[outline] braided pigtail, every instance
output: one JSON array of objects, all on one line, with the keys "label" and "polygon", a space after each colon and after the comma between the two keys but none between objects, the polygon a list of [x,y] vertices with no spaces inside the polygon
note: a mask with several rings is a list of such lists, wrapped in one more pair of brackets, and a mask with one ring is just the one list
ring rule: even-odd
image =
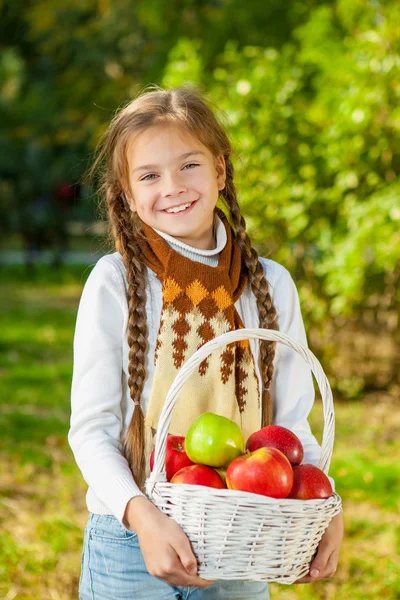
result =
[{"label": "braided pigtail", "polygon": [[[168,91],[152,85],[150,89],[146,89],[116,114],[100,141],[98,155],[90,171],[89,179],[94,181],[99,174],[99,195],[106,204],[106,215],[110,224],[113,244],[120,253],[126,268],[128,312],[127,338],[129,346],[128,384],[134,407],[132,419],[121,443],[121,450],[127,459],[136,482],[142,489],[146,471],[145,459],[148,440],[145,436],[144,417],[141,406],[141,401],[146,375],[147,339],[146,304],[146,277],[147,271],[140,252],[141,225],[134,215],[127,200],[132,200],[130,159],[134,145],[141,133],[157,126],[172,125],[181,131],[193,135],[208,148],[214,157],[224,156],[226,161],[226,186],[221,195],[230,212],[229,218],[242,256],[242,262],[248,272],[251,288],[257,300],[260,327],[276,329],[276,312],[272,303],[262,266],[246,232],[245,222],[240,212],[233,180],[233,167],[229,157],[232,151],[226,132],[208,104],[194,88],[176,88]],[[272,419],[272,406],[269,390],[273,373],[274,343],[262,341],[260,350],[263,391],[262,404],[263,424],[271,423]]]},{"label": "braided pigtail", "polygon": [[[221,193],[230,210],[230,217],[235,233],[235,239],[239,246],[242,254],[242,260],[247,269],[252,290],[256,298],[259,315],[259,328],[277,329],[276,321],[277,315],[269,292],[268,283],[265,277],[263,268],[258,258],[258,254],[252,246],[246,230],[246,225],[238,204],[234,182],[234,169],[230,158],[226,154],[225,158],[226,168],[226,178],[225,187]],[[273,415],[272,399],[270,393],[270,387],[274,370],[273,363],[275,352],[275,342],[260,341],[261,376],[263,384],[262,397],[262,427],[272,423]]]},{"label": "braided pigtail", "polygon": [[112,233],[116,246],[122,257],[126,270],[128,286],[128,317],[127,336],[129,348],[128,371],[129,375],[128,382],[131,397],[134,403],[134,409],[132,418],[122,443],[122,450],[129,464],[138,486],[142,489],[144,484],[145,468],[144,418],[140,402],[146,376],[147,327],[146,314],[146,268],[140,256],[140,252],[135,233],[132,215],[121,194],[115,192],[111,189],[107,189],[106,197]]}]

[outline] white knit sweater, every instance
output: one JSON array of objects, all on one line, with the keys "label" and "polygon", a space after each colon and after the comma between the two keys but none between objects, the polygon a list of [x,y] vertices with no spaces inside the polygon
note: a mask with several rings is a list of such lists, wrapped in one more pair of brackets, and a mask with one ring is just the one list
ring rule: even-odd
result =
[{"label": "white knit sweater", "polygon": [[[128,319],[126,272],[120,254],[114,253],[101,258],[94,267],[84,287],[78,310],[74,342],[74,357],[71,402],[72,412],[68,440],[79,468],[88,486],[86,500],[88,511],[99,514],[113,514],[121,523],[128,501],[141,493],[120,450],[120,440],[132,417],[133,406],[128,387],[128,348],[126,331]],[[303,359],[295,351],[277,343],[274,374],[271,389],[274,406],[274,422],[290,429],[301,439],[305,450],[304,462],[317,464],[321,449],[310,430],[307,418],[314,402],[314,391],[311,373]],[[272,260],[261,258],[273,302],[277,310],[279,330],[307,345],[296,287],[288,271],[282,266]],[[148,277],[146,310],[148,327],[148,348],[146,366],[147,375],[141,402],[142,410],[146,412],[154,371],[154,352],[160,321],[162,302],[161,284],[153,271],[147,269]],[[219,221],[217,227],[217,245],[215,250],[203,251],[178,243],[164,234],[164,238],[178,251],[196,261],[215,266],[226,240]],[[248,285],[235,305],[246,327],[258,328],[258,313],[255,298]],[[251,339],[250,343],[259,377],[259,342]]]}]

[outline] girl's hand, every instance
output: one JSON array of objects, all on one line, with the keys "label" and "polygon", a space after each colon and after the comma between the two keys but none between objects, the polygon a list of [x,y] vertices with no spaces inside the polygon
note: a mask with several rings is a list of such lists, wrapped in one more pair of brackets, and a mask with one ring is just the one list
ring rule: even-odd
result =
[{"label": "girl's hand", "polygon": [[317,552],[310,566],[309,574],[296,581],[295,583],[311,583],[326,578],[332,577],[336,571],[344,531],[343,516],[342,511],[331,520],[319,544]]},{"label": "girl's hand", "polygon": [[141,496],[130,499],[125,514],[125,520],[131,529],[137,533],[141,549],[148,572],[152,575],[162,579],[170,585],[175,586],[187,587],[192,586],[207,587],[213,583],[197,576],[197,561],[188,538],[180,526],[172,519],[163,513],[146,498]]}]

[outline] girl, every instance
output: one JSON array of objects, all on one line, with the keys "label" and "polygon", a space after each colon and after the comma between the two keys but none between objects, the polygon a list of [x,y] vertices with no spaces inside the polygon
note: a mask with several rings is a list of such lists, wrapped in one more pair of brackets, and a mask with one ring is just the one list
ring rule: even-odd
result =
[{"label": "girl", "polygon": [[[91,515],[85,529],[80,584],[80,600],[158,599],[189,598],[193,600],[227,598],[244,600],[269,598],[266,584],[256,582],[230,581],[208,582],[197,576],[197,562],[189,541],[179,525],[156,508],[142,492],[154,435],[165,396],[180,367],[200,345],[224,332],[242,327],[276,328],[307,344],[295,285],[286,269],[270,259],[259,258],[249,239],[237,200],[231,158],[232,150],[224,129],[199,94],[186,88],[167,91],[158,88],[144,92],[116,115],[103,139],[91,173],[100,172],[100,191],[105,198],[116,252],[99,259],[84,288],[78,312],[74,344],[74,366],[72,388],[72,411],[69,442],[88,488],[86,504]],[[289,428],[299,436],[305,448],[305,462],[317,463],[320,450],[306,419],[313,403],[313,386],[310,371],[294,351],[254,340],[213,353],[187,381],[174,410],[170,433],[184,436],[190,423],[201,413],[209,410],[236,420],[245,436],[273,421]],[[335,572],[342,535],[342,516],[331,521],[304,582],[331,576]],[[215,206],[220,199],[225,211]]]}]

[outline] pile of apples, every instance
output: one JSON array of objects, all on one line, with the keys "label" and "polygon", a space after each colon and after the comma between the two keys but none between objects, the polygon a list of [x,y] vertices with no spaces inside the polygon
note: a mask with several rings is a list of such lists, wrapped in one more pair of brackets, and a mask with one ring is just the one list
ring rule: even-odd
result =
[{"label": "pile of apples", "polygon": [[[301,464],[304,456],[304,449],[298,437],[289,429],[276,425],[267,426],[251,434],[245,445],[241,429],[234,421],[207,411],[194,421],[185,436],[168,436],[166,452],[166,476],[168,481],[175,484],[190,484],[244,491],[276,498],[289,498],[303,500],[328,498],[333,494],[331,483],[323,471],[311,464]],[[150,458],[150,469],[154,467],[154,449]]]}]

